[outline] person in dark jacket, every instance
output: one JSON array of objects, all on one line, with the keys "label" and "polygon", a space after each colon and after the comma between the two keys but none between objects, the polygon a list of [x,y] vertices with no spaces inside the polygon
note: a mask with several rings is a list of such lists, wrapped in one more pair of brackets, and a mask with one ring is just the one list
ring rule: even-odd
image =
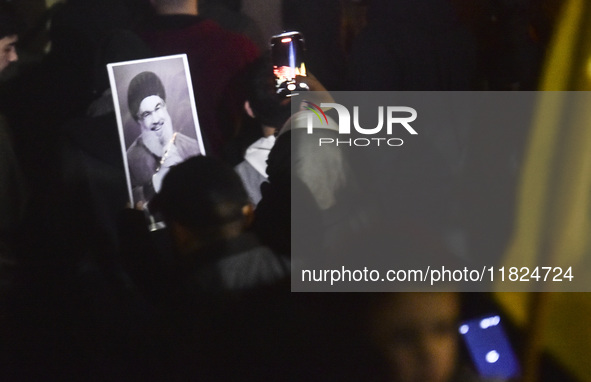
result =
[{"label": "person in dark jacket", "polygon": [[145,27],[140,29],[140,35],[156,55],[188,54],[187,55],[201,130],[204,136],[205,150],[209,155],[221,156],[225,145],[235,133],[233,129],[237,126],[236,122],[242,115],[242,107],[244,100],[244,90],[241,79],[248,64],[258,58],[259,52],[255,44],[245,36],[222,28],[219,24],[200,15],[196,0],[154,0],[155,17],[147,21]]},{"label": "person in dark jacket", "polygon": [[286,322],[290,311],[289,290],[288,286],[290,265],[287,257],[277,255],[257,241],[256,237],[247,231],[252,209],[248,197],[239,177],[229,165],[213,157],[197,156],[171,168],[164,180],[161,190],[150,203],[152,210],[163,215],[175,248],[171,282],[166,284],[168,295],[162,309],[166,324],[173,326],[178,338],[168,337],[177,351],[174,362],[181,364],[173,370],[183,370],[193,376],[202,376],[204,380],[277,380],[277,373],[282,373],[288,359],[285,338],[291,330]]}]

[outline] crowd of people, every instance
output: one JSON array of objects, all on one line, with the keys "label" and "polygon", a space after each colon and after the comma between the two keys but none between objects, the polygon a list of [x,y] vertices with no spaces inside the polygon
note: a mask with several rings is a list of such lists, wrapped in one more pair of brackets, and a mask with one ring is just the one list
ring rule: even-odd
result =
[{"label": "crowd of people", "polygon": [[[367,27],[347,45],[343,16],[353,2],[336,0],[276,1],[260,12],[264,2],[222,0],[69,0],[55,4],[44,16],[49,28],[35,31],[23,24],[11,1],[4,0],[0,11],[0,103],[0,380],[340,381],[359,380],[451,382],[477,380],[460,348],[455,327],[467,306],[471,313],[488,311],[493,302],[454,294],[338,295],[290,294],[291,241],[292,237],[290,199],[292,190],[309,199],[310,227],[302,234],[313,249],[323,245],[315,225],[322,224],[324,211],[335,202],[325,193],[340,181],[336,175],[319,185],[311,172],[291,180],[291,143],[300,133],[284,128],[291,115],[290,100],[276,95],[266,33],[300,29],[306,38],[311,90],[444,90],[529,89],[543,49],[520,25],[507,40],[526,48],[499,58],[508,69],[499,76],[482,63],[489,49],[451,1],[373,0],[361,4],[367,8]],[[173,131],[166,86],[157,75],[146,70],[133,78],[125,101],[142,134],[122,150],[106,64],[176,54],[187,54],[205,157],[191,138]],[[146,165],[130,172],[133,199],[145,202],[130,206],[123,152]],[[47,35],[43,52],[27,52],[23,42],[34,41],[33,32]],[[165,229],[150,231],[145,206],[165,222]],[[443,195],[425,191],[425,200],[440,202]]]}]

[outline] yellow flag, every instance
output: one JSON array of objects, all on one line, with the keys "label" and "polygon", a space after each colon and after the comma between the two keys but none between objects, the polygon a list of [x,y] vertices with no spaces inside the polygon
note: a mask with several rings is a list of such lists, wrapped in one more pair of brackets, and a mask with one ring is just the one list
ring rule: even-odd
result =
[{"label": "yellow flag", "polygon": [[[504,258],[504,264],[508,266],[532,266],[550,264],[565,268],[571,267],[574,278],[585,278],[590,281],[591,227],[591,93],[581,92],[574,97],[565,91],[591,91],[591,2],[584,0],[566,0],[564,4],[546,60],[540,87],[536,110],[527,144],[517,196],[515,232]],[[558,360],[571,374],[584,381],[591,381],[591,293],[552,293],[545,295],[537,309],[530,309],[532,300],[539,299],[537,294],[497,293],[496,298],[513,319],[525,330],[534,322],[539,322],[540,347]]]}]

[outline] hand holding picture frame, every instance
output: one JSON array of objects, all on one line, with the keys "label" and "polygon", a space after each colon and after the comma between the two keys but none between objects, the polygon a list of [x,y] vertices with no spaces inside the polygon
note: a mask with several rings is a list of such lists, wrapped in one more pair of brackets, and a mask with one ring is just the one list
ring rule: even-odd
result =
[{"label": "hand holding picture frame", "polygon": [[196,110],[188,62],[185,54],[107,64],[119,132],[130,202],[132,206],[144,209],[151,222],[151,230],[163,227],[163,223],[149,213],[149,201],[159,190],[163,178],[171,167],[193,156],[206,155]]}]

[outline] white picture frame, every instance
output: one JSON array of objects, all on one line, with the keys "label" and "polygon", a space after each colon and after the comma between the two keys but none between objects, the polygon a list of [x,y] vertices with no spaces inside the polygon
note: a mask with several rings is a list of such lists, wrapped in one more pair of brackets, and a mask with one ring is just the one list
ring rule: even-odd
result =
[{"label": "white picture frame", "polygon": [[[113,63],[107,65],[118,128],[125,171],[130,204],[135,207],[139,205],[146,208],[153,194],[158,191],[160,183],[156,182],[157,177],[153,176],[153,192],[143,192],[149,185],[141,185],[142,190],[138,191],[138,183],[142,183],[135,174],[139,166],[147,167],[143,164],[148,160],[152,166],[153,159],[148,158],[149,145],[145,144],[143,148],[147,155],[133,155],[130,151],[131,147],[142,143],[142,134],[147,131],[145,123],[146,119],[130,112],[128,100],[128,91],[132,80],[141,73],[150,72],[160,79],[165,92],[164,106],[172,124],[175,138],[169,139],[168,144],[164,145],[160,157],[152,151],[149,152],[161,163],[155,171],[154,175],[166,164],[167,154],[166,147],[178,146],[184,141],[184,147],[189,147],[183,153],[189,152],[193,155],[205,155],[205,150],[197,113],[187,57],[185,54],[175,55]],[[157,107],[155,114],[150,120],[156,119],[161,113]],[[175,159],[188,159],[182,155],[177,155]],[[175,153],[182,151],[174,149]]]}]

